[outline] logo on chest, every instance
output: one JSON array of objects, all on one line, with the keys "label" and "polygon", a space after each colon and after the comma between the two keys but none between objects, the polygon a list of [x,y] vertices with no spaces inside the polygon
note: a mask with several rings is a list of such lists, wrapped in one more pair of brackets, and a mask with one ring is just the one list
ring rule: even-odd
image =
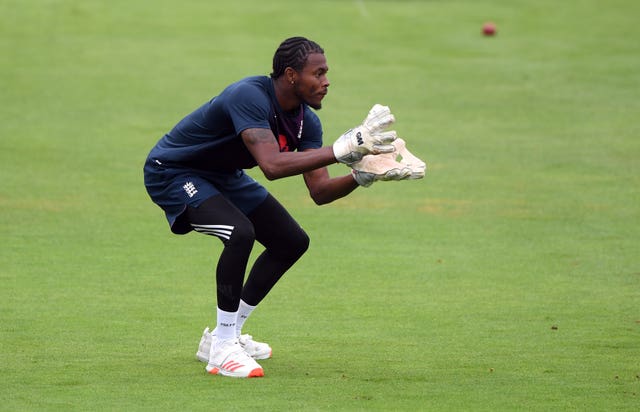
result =
[{"label": "logo on chest", "polygon": [[278,138],[278,142],[280,150],[280,152],[290,152],[291,150],[286,136],[282,134],[279,134]]}]

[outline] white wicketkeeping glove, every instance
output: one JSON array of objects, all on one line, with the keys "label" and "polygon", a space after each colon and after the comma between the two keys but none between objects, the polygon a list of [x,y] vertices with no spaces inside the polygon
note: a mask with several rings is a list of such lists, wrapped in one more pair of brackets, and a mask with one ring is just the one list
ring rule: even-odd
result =
[{"label": "white wicketkeeping glove", "polygon": [[395,140],[397,136],[395,131],[384,131],[395,122],[395,118],[391,113],[389,107],[377,104],[373,106],[368,115],[361,125],[349,130],[339,137],[333,145],[333,151],[336,158],[339,162],[350,165],[359,160],[364,156],[368,154],[390,153],[396,149],[389,143]]},{"label": "white wicketkeeping glove", "polygon": [[392,143],[396,149],[395,153],[399,156],[399,162],[405,165],[410,168],[412,172],[408,179],[420,179],[424,177],[426,172],[427,167],[425,162],[420,159],[412,154],[406,147],[406,143],[403,139],[399,138]]},{"label": "white wicketkeeping glove", "polygon": [[376,155],[366,155],[359,161],[351,165],[354,178],[360,186],[368,187],[376,181],[388,181],[397,180],[420,179],[424,177],[426,172],[426,164],[409,152],[406,148],[406,142],[402,139],[398,138],[392,144],[396,150],[392,153],[388,153]]}]

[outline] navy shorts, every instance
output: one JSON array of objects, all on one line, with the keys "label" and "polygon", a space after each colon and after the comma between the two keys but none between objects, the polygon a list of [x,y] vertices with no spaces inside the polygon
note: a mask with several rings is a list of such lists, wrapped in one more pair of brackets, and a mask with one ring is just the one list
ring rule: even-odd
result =
[{"label": "navy shorts", "polygon": [[144,180],[147,191],[152,200],[163,209],[171,229],[175,234],[184,234],[190,232],[192,229],[184,214],[188,206],[197,207],[205,200],[219,194],[223,196],[233,204],[246,215],[252,211],[266,199],[268,193],[265,188],[242,170],[238,170],[227,172],[206,172],[166,167],[153,159],[147,159],[144,168]]}]

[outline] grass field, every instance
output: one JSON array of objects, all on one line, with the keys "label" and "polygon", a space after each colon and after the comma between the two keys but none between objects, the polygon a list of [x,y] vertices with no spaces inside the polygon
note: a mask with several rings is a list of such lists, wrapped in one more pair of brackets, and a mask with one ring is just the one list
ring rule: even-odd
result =
[{"label": "grass field", "polygon": [[[0,410],[257,410],[610,411],[637,410],[640,404],[640,98],[640,3],[626,0],[402,1],[128,1],[0,0]],[[294,34],[310,37],[325,47],[332,85],[321,112],[327,144],[362,119],[373,103],[387,103],[396,115],[398,132],[430,167],[424,181],[375,184],[329,206],[314,206],[299,176],[268,183],[256,169],[250,172],[287,206],[312,238],[306,256],[286,275],[248,322],[246,331],[271,344],[275,357],[263,362],[265,379],[237,380],[208,376],[194,356],[203,326],[212,322],[215,308],[213,268],[221,248],[219,242],[194,234],[182,237],[170,234],[161,211],[149,201],[142,183],[142,164],[153,143],[183,116],[240,76],[269,73],[272,55],[280,41]],[[496,21],[499,34],[490,38],[480,35],[483,22]],[[332,175],[348,172],[342,165],[331,166]]]}]

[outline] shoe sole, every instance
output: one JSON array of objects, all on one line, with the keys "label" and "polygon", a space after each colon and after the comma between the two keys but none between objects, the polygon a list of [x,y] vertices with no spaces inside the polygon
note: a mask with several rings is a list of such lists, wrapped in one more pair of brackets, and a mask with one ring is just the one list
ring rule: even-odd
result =
[{"label": "shoe sole", "polygon": [[249,378],[264,377],[264,371],[260,368],[256,368],[250,371],[248,375],[240,374],[230,371],[216,367],[211,367],[207,366],[206,369],[207,373],[215,375],[221,375],[230,377],[241,378]]}]

